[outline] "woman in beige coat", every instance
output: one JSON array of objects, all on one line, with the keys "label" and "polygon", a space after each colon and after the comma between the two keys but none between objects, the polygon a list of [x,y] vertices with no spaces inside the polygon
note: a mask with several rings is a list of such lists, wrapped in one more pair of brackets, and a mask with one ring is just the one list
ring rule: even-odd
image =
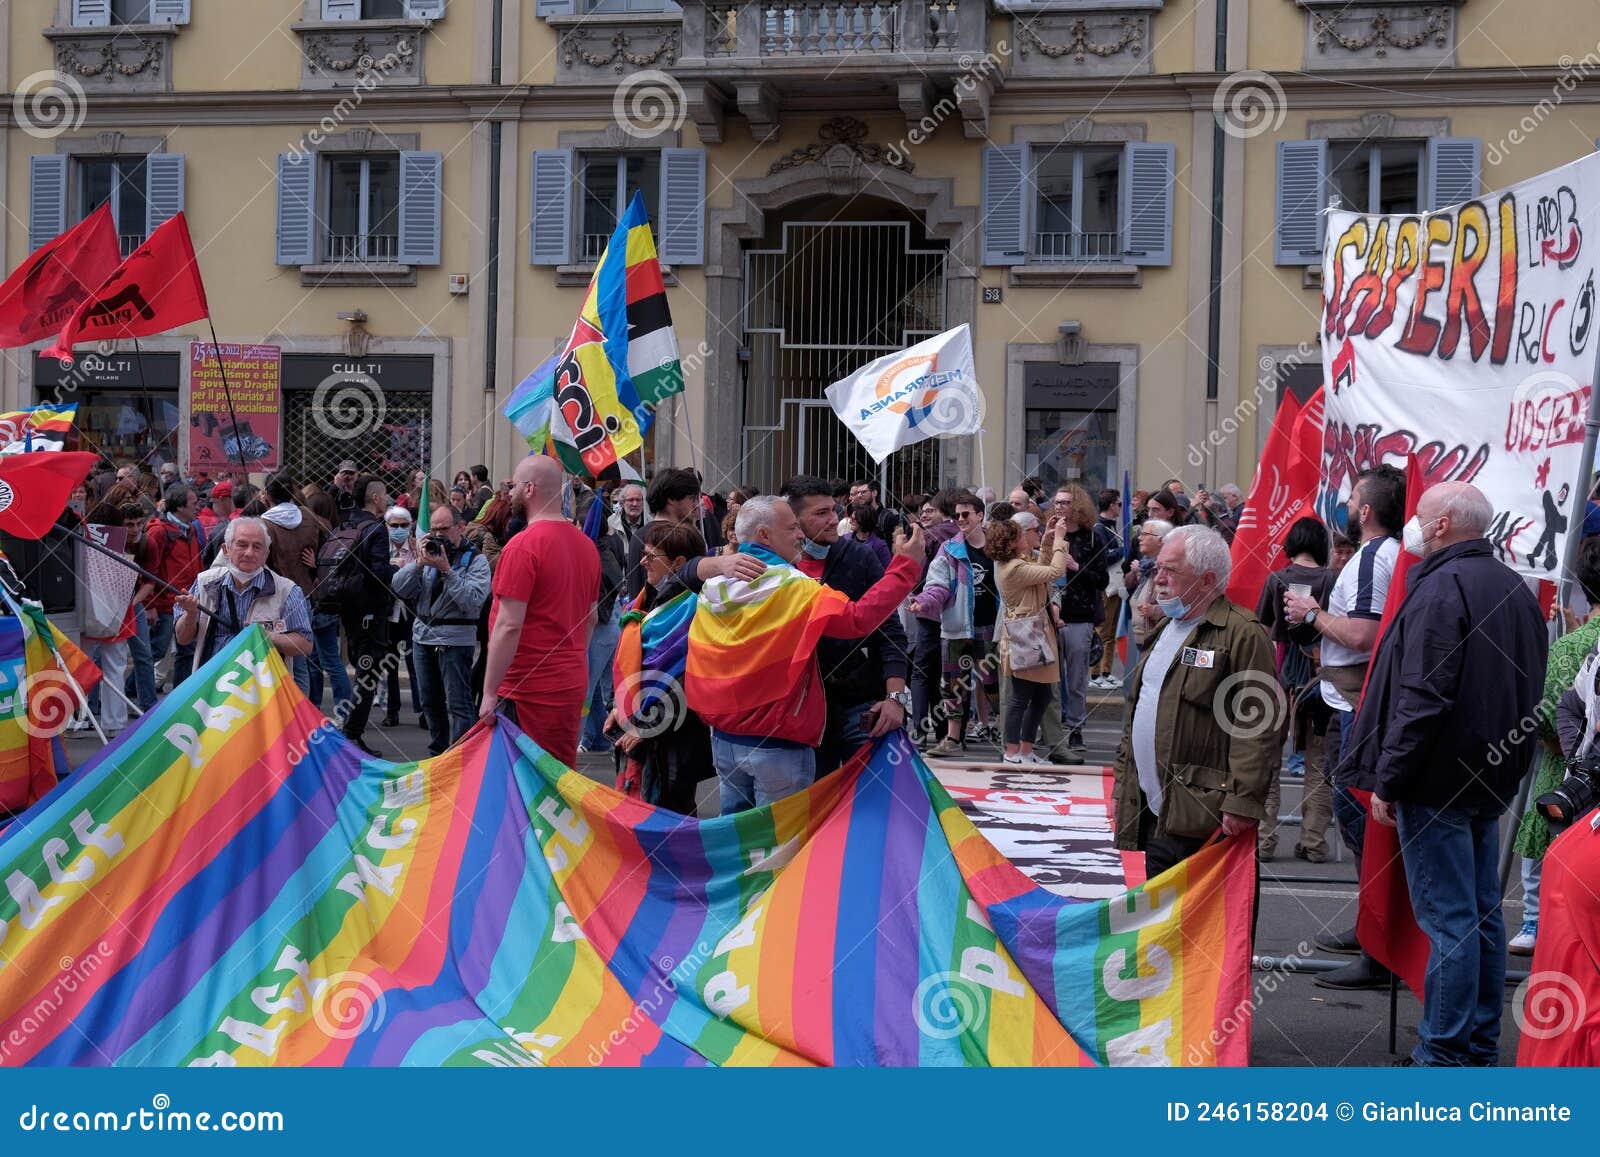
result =
[{"label": "woman in beige coat", "polygon": [[[1078,565],[1070,556],[1065,537],[1057,535],[1054,519],[1041,536],[1039,519],[1029,512],[1019,512],[1007,520],[992,522],[986,527],[986,553],[996,561],[996,584],[1006,609],[1005,623],[1042,617],[1041,632],[1048,655],[1046,662],[1023,670],[1013,669],[1010,662],[1009,629],[1001,630],[1002,677],[1012,681],[1004,721],[1004,762],[1014,764],[1042,762],[1033,755],[1033,741],[1051,699],[1051,688],[1059,679],[1055,629],[1049,611],[1053,583]],[[1036,552],[1049,563],[1032,561]]]}]

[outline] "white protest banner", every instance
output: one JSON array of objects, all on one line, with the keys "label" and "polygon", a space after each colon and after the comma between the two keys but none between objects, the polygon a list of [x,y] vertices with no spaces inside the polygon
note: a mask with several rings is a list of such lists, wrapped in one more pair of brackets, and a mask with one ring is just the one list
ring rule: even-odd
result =
[{"label": "white protest banner", "polygon": [[982,394],[976,382],[969,327],[965,324],[903,350],[880,357],[828,388],[825,395],[840,419],[857,437],[876,462],[882,463],[894,450],[932,436],[976,434],[982,424],[984,409]]},{"label": "white protest banner", "polygon": [[1383,462],[1404,469],[1408,453],[1416,453],[1428,485],[1447,480],[1470,481],[1485,493],[1496,511],[1488,535],[1500,559],[1524,574],[1553,579],[1568,531],[1582,524],[1586,489],[1577,478],[1592,387],[1596,321],[1595,268],[1600,247],[1600,154],[1592,154],[1556,170],[1434,213],[1384,216],[1331,211],[1324,246],[1322,344],[1327,397],[1319,511],[1330,524],[1343,524],[1343,505],[1357,473]]}]

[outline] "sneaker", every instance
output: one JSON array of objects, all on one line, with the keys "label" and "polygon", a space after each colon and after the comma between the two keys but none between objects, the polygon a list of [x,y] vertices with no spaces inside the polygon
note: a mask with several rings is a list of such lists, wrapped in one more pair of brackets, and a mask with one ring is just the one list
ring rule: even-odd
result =
[{"label": "sneaker", "polygon": [[1314,937],[1315,946],[1323,950],[1336,953],[1349,954],[1357,953],[1361,951],[1355,928],[1339,933],[1324,932]]},{"label": "sneaker", "polygon": [[1074,729],[1070,734],[1067,745],[1073,751],[1081,754],[1085,749],[1085,744],[1081,730]]},{"label": "sneaker", "polygon": [[1312,983],[1325,988],[1354,991],[1361,990],[1379,990],[1389,988],[1392,976],[1389,970],[1364,953],[1357,959],[1338,969],[1316,975]]},{"label": "sneaker", "polygon": [[1009,765],[1021,765],[1027,762],[1036,762],[1035,758],[1030,754],[1026,757],[1019,753],[1015,754],[1002,754],[1002,762]]},{"label": "sneaker", "polygon": [[1104,687],[1108,690],[1120,690],[1123,685],[1123,680],[1115,675],[1106,675],[1103,680]]},{"label": "sneaker", "polygon": [[1511,954],[1518,955],[1531,955],[1534,950],[1537,927],[1536,922],[1524,921],[1517,935],[1509,941],[1508,949]]},{"label": "sneaker", "polygon": [[945,758],[964,751],[964,744],[957,740],[946,737],[936,745],[927,749],[924,754],[932,758]]},{"label": "sneaker", "polygon": [[1081,751],[1069,747],[1063,752],[1055,753],[1051,760],[1043,760],[1039,762],[1051,762],[1064,765],[1075,766],[1084,764],[1085,758]]},{"label": "sneaker", "polygon": [[1090,686],[1099,690],[1109,690],[1109,683],[1105,676],[1098,676],[1090,680]]}]

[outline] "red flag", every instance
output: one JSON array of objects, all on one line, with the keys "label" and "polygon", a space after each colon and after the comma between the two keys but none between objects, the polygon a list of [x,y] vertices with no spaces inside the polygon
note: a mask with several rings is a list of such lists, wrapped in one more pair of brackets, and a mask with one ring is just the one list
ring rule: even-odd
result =
[{"label": "red flag", "polygon": [[1323,393],[1320,388],[1303,404],[1292,394],[1285,398],[1277,413],[1241,515],[1231,550],[1232,565],[1226,594],[1229,600],[1249,610],[1255,609],[1267,576],[1287,562],[1281,548],[1289,529],[1299,518],[1314,514],[1320,478],[1323,430]]},{"label": "red flag", "polygon": [[56,333],[81,303],[114,272],[121,259],[118,239],[108,203],[31,254],[0,286],[0,349],[26,345]]},{"label": "red flag", "polygon": [[[1418,998],[1422,1000],[1430,943],[1416,922],[1407,884],[1397,829],[1372,820],[1369,815],[1363,840],[1356,935],[1366,953],[1398,975]],[[1374,648],[1374,656],[1405,597],[1407,572],[1412,564],[1420,560],[1402,547],[1397,555]],[[1409,455],[1406,470],[1406,520],[1414,516],[1427,481],[1416,455]],[[1358,803],[1370,812],[1370,792],[1354,791]]]},{"label": "red flag", "polygon": [[0,458],[0,530],[23,539],[38,540],[47,533],[65,509],[73,488],[83,481],[98,459],[98,455],[85,452],[57,452],[8,455]]},{"label": "red flag", "polygon": [[81,342],[147,336],[208,316],[208,304],[183,213],[179,213],[158,227],[79,307],[44,354],[64,360],[71,357],[72,346]]}]

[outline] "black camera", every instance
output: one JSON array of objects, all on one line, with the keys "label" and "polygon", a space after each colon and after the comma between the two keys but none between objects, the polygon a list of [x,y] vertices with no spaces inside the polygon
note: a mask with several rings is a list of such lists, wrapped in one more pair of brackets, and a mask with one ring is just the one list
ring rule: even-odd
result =
[{"label": "black camera", "polygon": [[1566,776],[1557,787],[1537,798],[1534,805],[1547,819],[1552,827],[1565,828],[1586,812],[1595,807],[1600,798],[1600,756],[1587,756],[1569,763]]},{"label": "black camera", "polygon": [[432,555],[446,555],[446,544],[443,539],[430,534],[423,539],[422,546],[425,553]]}]

